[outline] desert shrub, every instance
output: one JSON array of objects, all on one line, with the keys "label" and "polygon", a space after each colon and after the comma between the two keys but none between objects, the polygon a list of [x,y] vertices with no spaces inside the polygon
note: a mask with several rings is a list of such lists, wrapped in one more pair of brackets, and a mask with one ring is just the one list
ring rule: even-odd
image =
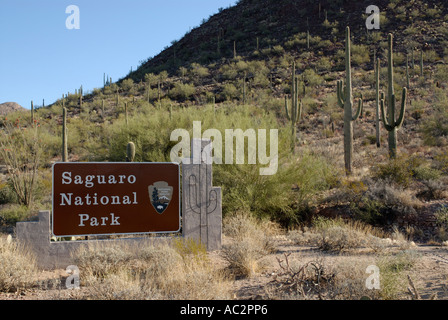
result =
[{"label": "desert shrub", "polygon": [[437,233],[438,236],[440,241],[443,242],[448,240],[448,207],[444,206],[441,206],[434,214],[436,219]]},{"label": "desert shrub", "polygon": [[99,245],[94,244],[80,248],[75,254],[75,261],[82,273],[91,276],[98,278],[104,278],[109,275],[115,273],[124,268],[126,263],[130,261],[131,255],[129,249],[124,246],[114,245],[116,246],[106,245]]},{"label": "desert shrub", "polygon": [[311,231],[319,235],[313,237],[310,244],[315,246],[324,251],[339,253],[349,250],[367,247],[376,251],[380,248],[384,246],[382,239],[385,235],[382,231],[360,221],[355,220],[351,221],[347,221],[340,218],[334,219],[330,219],[322,217],[313,218]]},{"label": "desert shrub", "polygon": [[446,65],[439,65],[436,71],[435,72],[434,78],[435,80],[436,81],[444,83],[448,83],[448,66]]},{"label": "desert shrub", "polygon": [[247,277],[250,277],[260,272],[264,266],[262,258],[275,250],[270,233],[270,224],[263,223],[247,213],[241,213],[226,217],[223,223],[224,226],[223,231],[226,235],[233,238],[233,242],[223,248],[224,259],[229,263],[229,268],[234,274]]},{"label": "desert shrub", "polygon": [[237,64],[232,63],[231,64],[227,64],[223,65],[220,69],[220,72],[223,78],[227,80],[234,80],[238,77],[239,71],[236,65]]},{"label": "desert shrub", "polygon": [[322,251],[337,252],[341,252],[345,250],[357,248],[362,247],[366,241],[365,237],[361,234],[355,231],[341,227],[336,226],[323,230],[319,239],[318,246]]},{"label": "desert shrub", "polygon": [[0,223],[4,223],[9,225],[13,225],[17,222],[25,220],[30,216],[30,211],[28,207],[22,205],[12,204],[2,208],[0,211]]},{"label": "desert shrub", "polygon": [[413,179],[420,167],[424,164],[425,160],[417,156],[413,156],[401,155],[393,159],[391,159],[387,162],[376,166],[372,168],[372,176],[374,179],[387,180],[394,183],[404,187],[408,187],[412,183]]},{"label": "desert shrub", "polygon": [[190,78],[198,84],[202,79],[210,75],[208,68],[201,65],[197,63],[192,63],[190,66],[189,74]]},{"label": "desert shrub", "polygon": [[227,83],[223,85],[223,87],[221,95],[223,98],[224,99],[229,101],[239,97],[240,94],[239,91],[234,84],[230,83]]},{"label": "desert shrub", "polygon": [[395,219],[400,218],[412,217],[417,214],[417,210],[421,207],[421,203],[408,189],[392,185],[386,181],[380,180],[368,182],[368,188],[365,193],[351,204],[351,209],[355,217],[367,223],[382,225],[395,221]]},{"label": "desert shrub", "polygon": [[174,88],[170,91],[169,96],[171,99],[175,99],[180,101],[184,101],[190,99],[193,94],[194,94],[196,90],[195,86],[191,84],[175,83]]},{"label": "desert shrub", "polygon": [[36,273],[37,269],[34,257],[20,244],[14,241],[10,242],[4,239],[0,239],[0,292],[20,292],[31,287],[34,283],[33,277]]},{"label": "desert shrub", "polygon": [[340,188],[331,196],[325,199],[329,203],[343,203],[348,205],[352,217],[356,220],[372,225],[384,226],[394,222],[398,218],[402,219],[415,217],[422,204],[410,190],[399,185],[391,183],[389,180],[373,179],[368,179],[361,181],[343,182]]},{"label": "desert shrub", "polygon": [[[335,184],[337,172],[324,158],[305,153],[300,157],[293,160],[280,153],[279,158],[279,168],[277,174],[266,176],[260,176],[259,171],[260,165],[245,165],[221,167],[217,167],[215,178],[222,187],[224,196],[223,207],[224,212],[233,212],[243,209],[253,212],[260,217],[268,217],[285,226],[296,224],[303,220],[308,212],[315,202],[315,196],[321,191],[329,189]],[[288,150],[289,148],[281,142],[279,150]]]},{"label": "desert shrub", "polygon": [[419,131],[422,133],[424,142],[427,145],[432,146],[436,146],[441,147],[447,145],[448,127],[448,112],[446,108],[447,98],[445,91],[441,89],[435,88],[434,93],[435,100],[432,107],[434,111],[422,121],[419,125]]},{"label": "desert shrub", "polygon": [[352,61],[353,65],[358,65],[358,66],[362,64],[367,63],[371,60],[370,58],[369,51],[369,47],[365,45],[360,45],[352,44],[351,51],[352,49]]},{"label": "desert shrub", "polygon": [[150,290],[153,288],[142,287],[138,277],[126,271],[119,271],[119,272],[107,275],[106,277],[102,279],[89,276],[82,278],[87,278],[86,283],[88,286],[88,293],[84,295],[76,294],[74,298],[96,300],[135,300],[150,299],[154,300],[159,299],[164,299],[154,290]]},{"label": "desert shrub", "polygon": [[442,150],[442,151],[437,153],[434,158],[435,165],[436,169],[440,170],[443,174],[447,175],[448,173],[448,152]]},{"label": "desert shrub", "polygon": [[313,70],[312,69],[308,69],[303,72],[303,76],[307,85],[307,86],[314,87],[321,85],[324,83],[324,79]]},{"label": "desert shrub", "polygon": [[41,165],[41,156],[45,147],[40,140],[40,130],[36,127],[29,130],[22,128],[18,124],[16,128],[12,125],[8,124],[4,129],[5,130],[0,140],[0,156],[3,162],[7,167],[10,185],[16,196],[19,204],[26,206],[30,206],[34,200],[36,183],[36,178],[38,169]]},{"label": "desert shrub", "polygon": [[17,201],[17,197],[8,183],[1,183],[0,186],[0,204],[2,205],[10,203],[14,203]]},{"label": "desert shrub", "polygon": [[379,268],[380,272],[380,289],[379,293],[381,298],[385,300],[396,300],[406,293],[407,285],[406,271],[410,270],[415,264],[419,258],[419,254],[412,250],[406,250],[398,253],[399,254],[382,255],[377,259],[376,264]]},{"label": "desert shrub", "polygon": [[126,78],[128,79],[123,80],[121,84],[121,87],[123,91],[127,92],[131,91],[134,87],[134,81],[130,78]]},{"label": "desert shrub", "polygon": [[301,33],[296,34],[286,41],[284,45],[286,49],[293,49],[306,48],[307,40],[307,34],[303,32]]},{"label": "desert shrub", "polygon": [[179,253],[183,259],[192,258],[196,260],[201,261],[208,262],[207,251],[205,245],[200,242],[193,239],[178,238],[173,241],[173,247],[177,253]]},{"label": "desert shrub", "polygon": [[317,63],[316,68],[317,66],[318,71],[322,72],[323,71],[328,72],[331,70],[332,64],[331,60],[327,57],[322,57]]}]

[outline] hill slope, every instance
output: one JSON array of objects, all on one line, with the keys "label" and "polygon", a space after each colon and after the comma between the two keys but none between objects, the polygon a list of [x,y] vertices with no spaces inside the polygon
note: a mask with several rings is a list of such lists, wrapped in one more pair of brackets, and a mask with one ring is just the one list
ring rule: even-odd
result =
[{"label": "hill slope", "polygon": [[396,35],[396,50],[403,53],[410,52],[412,48],[418,49],[422,47],[434,50],[441,56],[447,43],[447,28],[446,16],[448,12],[443,0],[423,1],[380,0],[375,3],[381,10],[381,26],[380,31],[366,32],[365,21],[368,16],[365,12],[371,1],[366,0],[358,1],[337,0],[329,1],[295,0],[241,0],[237,5],[212,16],[199,27],[192,30],[178,41],[173,41],[173,45],[147,61],[128,76],[137,81],[143,79],[146,73],[167,70],[174,74],[180,66],[188,66],[193,62],[207,64],[233,58],[234,47],[238,56],[249,57],[258,49],[262,51],[279,45],[288,51],[297,54],[304,50],[304,46],[287,45],[297,34],[309,31],[311,36],[331,41],[331,45],[324,45],[318,48],[325,55],[335,54],[342,46],[341,41],[345,27],[350,25],[355,43],[367,45],[371,48],[379,47],[380,41],[387,38],[387,33],[391,32]]},{"label": "hill slope", "polygon": [[13,112],[25,110],[22,106],[14,102],[6,102],[0,104],[0,115],[6,115]]}]

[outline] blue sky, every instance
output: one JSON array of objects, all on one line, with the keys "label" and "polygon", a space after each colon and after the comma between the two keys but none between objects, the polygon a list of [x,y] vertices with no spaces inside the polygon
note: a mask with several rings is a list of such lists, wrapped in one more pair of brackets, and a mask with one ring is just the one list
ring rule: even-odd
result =
[{"label": "blue sky", "polygon": [[[82,85],[86,92],[103,86],[103,73],[107,74],[115,81],[127,75],[132,67],[134,71],[142,61],[159,53],[174,40],[178,40],[192,28],[199,26],[202,20],[218,12],[218,8],[226,8],[235,4],[237,0],[130,0],[124,1],[106,0],[0,0],[0,102],[16,102],[26,108],[30,108],[31,99],[38,106],[42,105],[42,98],[48,106],[65,93],[74,91]],[[79,7],[80,29],[66,29],[66,21],[70,14],[65,11],[70,4]]]}]

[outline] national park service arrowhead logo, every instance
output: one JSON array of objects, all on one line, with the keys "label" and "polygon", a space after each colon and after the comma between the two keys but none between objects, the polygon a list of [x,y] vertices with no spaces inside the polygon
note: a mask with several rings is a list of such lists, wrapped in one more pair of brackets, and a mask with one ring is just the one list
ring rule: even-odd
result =
[{"label": "national park service arrowhead logo", "polygon": [[173,187],[169,186],[167,182],[159,181],[148,187],[150,201],[155,210],[161,215],[167,208],[172,198],[173,192]]}]

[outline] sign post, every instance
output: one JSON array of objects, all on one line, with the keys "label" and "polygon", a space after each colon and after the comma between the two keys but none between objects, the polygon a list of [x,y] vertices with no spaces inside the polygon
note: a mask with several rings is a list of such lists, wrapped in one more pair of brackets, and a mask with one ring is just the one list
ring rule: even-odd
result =
[{"label": "sign post", "polygon": [[130,234],[168,233],[176,233],[180,231],[180,171],[178,163],[71,163],[56,163],[53,167],[53,234],[58,237]]}]

